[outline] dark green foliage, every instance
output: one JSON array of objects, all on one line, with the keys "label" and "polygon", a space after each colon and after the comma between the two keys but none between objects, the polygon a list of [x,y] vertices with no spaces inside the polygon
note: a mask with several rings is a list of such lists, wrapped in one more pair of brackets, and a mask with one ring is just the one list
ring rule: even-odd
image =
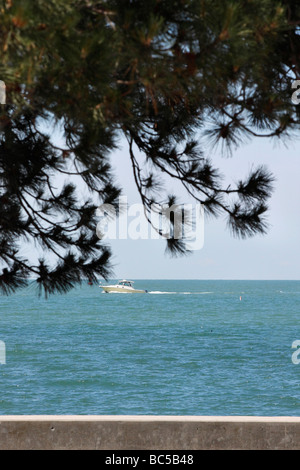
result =
[{"label": "dark green foliage", "polygon": [[[106,278],[111,274],[110,253],[96,235],[96,209],[102,202],[117,206],[120,189],[115,184],[108,156],[117,146],[122,136],[127,139],[134,177],[147,216],[153,203],[167,207],[176,203],[161,182],[167,178],[181,182],[189,195],[204,205],[207,214],[215,216],[225,214],[232,234],[243,237],[265,232],[267,203],[272,191],[273,177],[265,167],[256,168],[242,181],[228,186],[213,163],[212,148],[229,154],[246,139],[259,136],[284,139],[299,131],[299,109],[291,100],[291,82],[299,77],[300,37],[299,31],[300,11],[298,4],[290,0],[146,0],[35,0],[3,0],[0,4],[0,77],[7,85],[7,106],[2,106],[0,118],[0,258],[3,270],[0,280],[0,289],[7,294],[24,285],[25,279],[34,275],[46,293],[65,292],[85,277],[95,280],[97,275]],[[43,251],[43,257],[35,262],[20,256],[19,245],[33,240]],[[186,253],[185,240],[166,237],[168,251],[178,256]],[[91,196],[83,200],[78,188],[81,180]],[[62,130],[64,143],[58,143],[54,136],[56,126]]]}]

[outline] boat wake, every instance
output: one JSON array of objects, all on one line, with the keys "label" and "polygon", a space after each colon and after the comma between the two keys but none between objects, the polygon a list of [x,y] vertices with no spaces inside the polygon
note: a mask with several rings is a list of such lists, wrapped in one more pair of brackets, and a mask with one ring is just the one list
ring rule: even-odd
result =
[{"label": "boat wake", "polygon": [[179,292],[161,291],[149,291],[148,294],[165,294],[188,295],[200,295],[207,294],[211,294],[214,292]]},{"label": "boat wake", "polygon": [[149,291],[148,294],[177,294],[177,292],[171,292],[165,291],[167,292],[161,291]]}]

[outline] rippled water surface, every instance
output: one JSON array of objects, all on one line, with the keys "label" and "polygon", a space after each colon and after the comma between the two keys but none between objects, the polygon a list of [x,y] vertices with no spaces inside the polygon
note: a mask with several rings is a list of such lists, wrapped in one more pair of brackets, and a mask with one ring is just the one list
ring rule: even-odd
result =
[{"label": "rippled water surface", "polygon": [[46,300],[37,296],[34,285],[12,296],[0,298],[0,340],[5,347],[5,357],[0,365],[0,414],[155,414],[184,415],[260,415],[265,416],[300,415],[300,365],[292,361],[292,343],[300,338],[299,318],[300,306],[300,281],[168,281],[140,280],[135,283],[136,287],[148,289],[149,293],[145,295],[104,294],[98,285],[92,286],[85,284],[65,295],[58,295]]}]

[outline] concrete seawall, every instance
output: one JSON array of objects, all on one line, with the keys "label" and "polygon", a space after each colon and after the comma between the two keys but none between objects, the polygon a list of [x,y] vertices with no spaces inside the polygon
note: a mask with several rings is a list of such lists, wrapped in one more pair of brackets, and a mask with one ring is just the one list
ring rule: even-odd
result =
[{"label": "concrete seawall", "polygon": [[0,450],[155,450],[300,450],[300,417],[287,417],[189,416],[47,416],[37,416],[0,416]]}]

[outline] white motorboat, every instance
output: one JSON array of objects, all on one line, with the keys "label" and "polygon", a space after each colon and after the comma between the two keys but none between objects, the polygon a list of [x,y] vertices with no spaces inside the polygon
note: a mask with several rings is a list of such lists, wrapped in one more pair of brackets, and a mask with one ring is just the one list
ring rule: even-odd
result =
[{"label": "white motorboat", "polygon": [[133,288],[134,281],[122,280],[120,280],[117,284],[111,285],[100,285],[100,286],[104,291],[106,293],[147,293],[147,290],[142,290]]}]

